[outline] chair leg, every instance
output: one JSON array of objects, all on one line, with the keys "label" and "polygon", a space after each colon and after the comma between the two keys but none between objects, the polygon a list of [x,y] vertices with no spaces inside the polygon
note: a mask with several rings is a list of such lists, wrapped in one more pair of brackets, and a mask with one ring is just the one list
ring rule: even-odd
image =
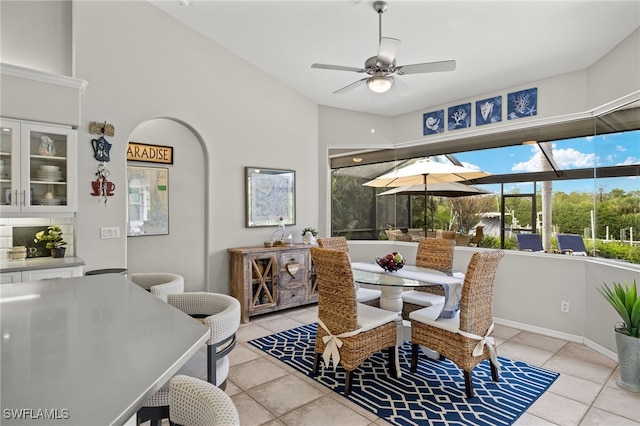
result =
[{"label": "chair leg", "polygon": [[494,382],[498,382],[499,380],[499,371],[497,367],[491,362],[490,361],[490,366],[492,379]]},{"label": "chair leg", "polygon": [[466,394],[468,398],[472,398],[474,395],[473,391],[472,376],[472,372],[463,371],[464,375],[465,383],[465,388]]},{"label": "chair leg", "polygon": [[412,353],[410,369],[411,373],[416,373],[419,354],[419,345],[417,344],[412,344]]},{"label": "chair leg", "polygon": [[350,395],[352,386],[353,371],[347,371],[346,374],[344,392],[345,396],[346,396]]},{"label": "chair leg", "polygon": [[397,347],[393,346],[388,348],[389,366],[388,368],[390,377],[395,377],[397,376],[396,363],[395,357],[396,353],[396,348]]},{"label": "chair leg", "polygon": [[312,374],[314,375],[318,374],[319,368],[320,359],[321,355],[320,353],[315,353],[314,361],[313,363],[312,370]]}]

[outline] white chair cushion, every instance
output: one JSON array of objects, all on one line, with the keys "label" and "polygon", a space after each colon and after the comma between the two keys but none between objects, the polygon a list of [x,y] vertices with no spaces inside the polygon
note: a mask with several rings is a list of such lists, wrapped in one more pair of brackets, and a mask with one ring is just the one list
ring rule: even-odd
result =
[{"label": "white chair cushion", "polygon": [[399,321],[399,313],[390,311],[359,303],[358,302],[357,307],[358,316],[357,320],[358,328],[362,331],[367,331],[390,322]]},{"label": "white chair cushion", "polygon": [[410,320],[417,321],[432,326],[454,333],[459,332],[459,310],[455,317],[451,318],[442,318],[438,319],[438,317],[443,308],[442,304],[434,305],[411,312],[409,315]]},{"label": "white chair cushion", "polygon": [[363,288],[359,288],[356,293],[356,298],[357,302],[362,303],[375,300],[381,298],[381,291],[379,290]]},{"label": "white chair cushion", "polygon": [[428,307],[434,305],[439,304],[443,305],[445,301],[445,297],[440,295],[413,290],[402,292],[402,298],[403,302],[421,306]]}]

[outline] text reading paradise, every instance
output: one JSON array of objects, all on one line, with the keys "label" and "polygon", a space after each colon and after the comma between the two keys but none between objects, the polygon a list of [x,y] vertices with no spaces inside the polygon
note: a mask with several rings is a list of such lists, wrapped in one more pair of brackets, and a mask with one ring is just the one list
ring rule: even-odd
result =
[{"label": "text reading paradise", "polygon": [[131,161],[139,161],[169,164],[173,164],[173,148],[171,147],[155,145],[144,144],[133,142],[128,142],[127,159]]}]

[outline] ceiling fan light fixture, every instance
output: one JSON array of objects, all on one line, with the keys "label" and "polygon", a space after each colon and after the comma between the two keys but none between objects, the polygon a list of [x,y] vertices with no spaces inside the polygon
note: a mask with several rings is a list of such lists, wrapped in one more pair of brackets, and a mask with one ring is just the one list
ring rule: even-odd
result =
[{"label": "ceiling fan light fixture", "polygon": [[367,79],[366,83],[369,89],[375,93],[383,93],[387,91],[392,87],[394,83],[393,79],[387,76],[374,76]]}]

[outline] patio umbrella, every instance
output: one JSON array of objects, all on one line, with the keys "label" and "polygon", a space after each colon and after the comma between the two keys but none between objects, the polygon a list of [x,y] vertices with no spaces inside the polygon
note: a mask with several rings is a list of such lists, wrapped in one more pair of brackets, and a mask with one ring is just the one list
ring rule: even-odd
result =
[{"label": "patio umbrella", "polygon": [[428,183],[436,184],[434,183],[458,182],[488,176],[491,174],[480,170],[472,169],[448,163],[441,163],[428,160],[421,160],[407,166],[382,175],[370,181],[363,184],[364,186],[379,187],[402,187],[416,185],[424,185],[425,203],[424,221],[425,223],[425,233],[427,230],[427,214],[426,203],[429,191]]},{"label": "patio umbrella", "polygon": [[[489,192],[473,186],[458,182],[446,182],[442,183],[436,183],[429,186],[428,193],[431,195],[454,198],[457,197],[475,195],[488,194]],[[377,194],[377,196],[398,194],[413,195],[423,195],[425,192],[425,184],[418,184],[420,185],[415,185],[400,187],[396,187]]]}]

